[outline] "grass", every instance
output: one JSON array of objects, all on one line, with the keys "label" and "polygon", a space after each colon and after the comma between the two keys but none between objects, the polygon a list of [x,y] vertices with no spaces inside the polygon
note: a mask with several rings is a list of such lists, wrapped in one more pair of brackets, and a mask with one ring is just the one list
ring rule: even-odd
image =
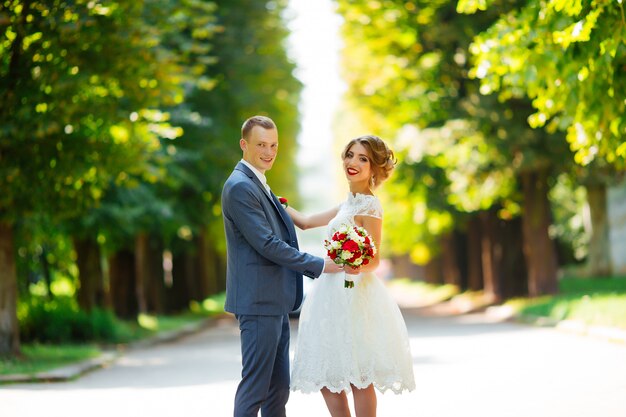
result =
[{"label": "grass", "polygon": [[119,341],[123,343],[141,340],[161,332],[176,330],[198,321],[224,313],[223,307],[225,299],[225,292],[207,298],[201,302],[191,301],[189,311],[175,316],[156,316],[144,314],[140,314],[136,322],[124,322],[119,330]]},{"label": "grass", "polygon": [[203,316],[213,316],[218,315],[224,313],[224,305],[226,297],[226,293],[222,291],[222,293],[212,296],[204,300],[200,303],[196,302],[191,302],[190,307],[190,312],[194,314],[199,314]]},{"label": "grass", "polygon": [[32,345],[23,345],[21,350],[22,356],[18,358],[0,360],[0,375],[19,374],[32,374],[53,369],[65,365],[96,357],[101,354],[101,350],[98,346],[92,345],[46,345],[34,344]]},{"label": "grass", "polygon": [[[92,344],[42,344],[34,343],[21,345],[21,358],[0,359],[0,375],[21,374],[31,375],[88,359],[99,356],[102,352],[103,346]],[[129,321],[115,320],[116,343],[128,343],[148,338],[162,332],[173,331],[212,316],[218,315],[224,312],[223,307],[225,294],[223,293],[208,298],[200,303],[192,302],[188,312],[174,316],[158,316],[143,314],[139,315],[136,321]]]},{"label": "grass", "polygon": [[533,299],[514,299],[506,303],[522,316],[534,316],[547,317],[554,320],[576,320],[588,325],[616,327],[626,329],[626,278],[598,278],[594,279],[564,278],[559,283],[560,290],[559,294],[552,296],[546,296]]},{"label": "grass", "polygon": [[[575,320],[588,325],[614,327],[626,329],[626,277],[607,278],[603,277],[589,279],[566,277],[559,281],[559,294],[552,296],[546,296],[535,298],[518,298],[507,301],[505,305],[513,309],[518,315],[528,317],[546,317],[556,321],[567,320]],[[482,292],[459,292],[458,288],[452,285],[437,285],[402,278],[391,280],[388,284],[398,302],[402,307],[425,306],[448,300],[452,300],[461,305],[465,304],[475,307],[488,302]]]},{"label": "grass", "polygon": [[173,316],[168,316],[141,314],[138,316],[136,321],[120,321],[116,326],[116,339],[114,344],[124,344],[133,342],[148,338],[159,333],[176,330],[198,321],[205,319],[207,317],[199,314],[185,313],[184,314]]},{"label": "grass", "polygon": [[432,305],[443,301],[448,300],[459,293],[458,287],[449,284],[443,285],[437,285],[431,284],[421,281],[414,281],[407,278],[396,278],[388,282],[388,286],[401,306],[406,307],[414,307]]}]

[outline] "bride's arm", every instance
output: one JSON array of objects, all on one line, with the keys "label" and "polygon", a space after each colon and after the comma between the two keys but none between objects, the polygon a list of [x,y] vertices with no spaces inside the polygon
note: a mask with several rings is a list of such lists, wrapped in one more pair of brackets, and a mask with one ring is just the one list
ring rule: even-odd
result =
[{"label": "bride's arm", "polygon": [[351,268],[346,265],[343,269],[349,274],[355,274],[374,271],[378,268],[380,261],[380,253],[382,233],[382,219],[375,217],[358,215],[360,216],[355,216],[355,223],[359,226],[365,228],[372,239],[377,250],[374,257],[368,264],[357,269]]},{"label": "bride's arm", "polygon": [[303,230],[314,228],[327,225],[331,219],[335,217],[339,209],[339,206],[333,208],[324,212],[319,213],[311,215],[305,215],[297,211],[293,207],[289,206],[286,210],[292,219],[295,225],[299,228]]}]

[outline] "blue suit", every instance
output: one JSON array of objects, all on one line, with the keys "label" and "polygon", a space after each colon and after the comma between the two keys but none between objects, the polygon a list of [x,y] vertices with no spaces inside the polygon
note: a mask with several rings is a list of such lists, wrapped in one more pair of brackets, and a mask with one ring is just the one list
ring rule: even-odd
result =
[{"label": "blue suit", "polygon": [[238,387],[235,399],[234,417],[256,417],[260,408],[263,417],[285,417],[285,404],[289,395],[289,313],[302,303],[302,275],[317,277],[322,273],[325,260],[299,251],[294,224],[275,196],[268,194],[261,182],[249,168],[240,162],[226,182],[222,194],[222,207],[227,245],[227,282],[225,310],[236,315],[240,326],[242,357],[242,379]]}]

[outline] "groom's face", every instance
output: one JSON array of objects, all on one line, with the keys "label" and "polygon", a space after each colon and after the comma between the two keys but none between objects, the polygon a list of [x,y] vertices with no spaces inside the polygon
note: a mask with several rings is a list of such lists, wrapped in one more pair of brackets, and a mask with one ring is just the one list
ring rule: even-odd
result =
[{"label": "groom's face", "polygon": [[266,129],[260,126],[254,126],[250,132],[248,140],[241,139],[240,144],[243,154],[243,159],[251,164],[262,173],[272,168],[278,149],[278,134],[276,129]]}]

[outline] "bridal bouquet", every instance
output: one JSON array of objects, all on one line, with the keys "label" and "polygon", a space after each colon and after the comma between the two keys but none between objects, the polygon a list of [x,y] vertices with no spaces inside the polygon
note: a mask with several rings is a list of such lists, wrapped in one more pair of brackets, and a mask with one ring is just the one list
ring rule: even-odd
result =
[{"label": "bridal bouquet", "polygon": [[[350,226],[344,224],[338,228],[332,236],[330,240],[325,240],[324,245],[328,255],[335,263],[352,267],[357,269],[361,266],[366,265],[373,259],[376,253],[376,248],[371,237],[363,227],[357,226]],[[347,275],[344,282],[344,288],[354,288],[354,283]]]}]

